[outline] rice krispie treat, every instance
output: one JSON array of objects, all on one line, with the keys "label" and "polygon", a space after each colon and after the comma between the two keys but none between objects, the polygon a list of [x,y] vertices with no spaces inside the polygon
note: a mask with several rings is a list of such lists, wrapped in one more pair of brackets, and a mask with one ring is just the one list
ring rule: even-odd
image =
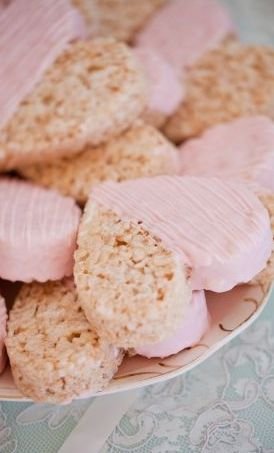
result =
[{"label": "rice krispie treat", "polygon": [[163,174],[174,174],[178,169],[178,160],[176,148],[157,130],[151,126],[138,121],[129,129],[118,137],[112,139],[106,144],[95,147],[88,147],[79,154],[72,157],[66,157],[47,163],[26,166],[20,169],[20,173],[31,180],[46,187],[54,188],[63,194],[72,196],[81,204],[85,203],[93,186],[98,183],[107,180],[121,181],[146,176],[153,176]]},{"label": "rice krispie treat", "polygon": [[73,263],[73,255],[76,243],[76,238],[81,211],[72,198],[62,196],[54,191],[41,188],[29,183],[9,178],[0,178],[0,185],[0,277],[7,280],[29,282],[35,280],[39,281],[56,280],[72,275]]},{"label": "rice krispie treat", "polygon": [[81,151],[86,145],[95,146],[110,139],[113,135],[117,135],[128,128],[131,123],[142,113],[145,103],[145,82],[138,63],[126,45],[116,42],[111,39],[100,39],[91,41],[78,41],[73,43],[59,56],[55,62],[46,72],[32,91],[21,103],[16,112],[0,132],[0,170],[6,170],[11,169],[19,165],[49,160],[64,155],[71,155]]},{"label": "rice krispie treat", "polygon": [[135,347],[160,341],[171,335],[180,325],[191,298],[191,289],[188,281],[189,273],[183,262],[156,237],[143,227],[142,221],[131,221],[124,220],[111,209],[98,204],[93,199],[93,192],[90,200],[86,206],[78,237],[78,249],[75,255],[75,279],[81,305],[87,317],[91,323],[109,342],[125,348]]},{"label": "rice krispie treat", "polygon": [[[272,229],[274,233],[274,122],[267,117],[259,116],[237,118],[224,124],[216,125],[208,129],[199,137],[185,142],[179,147],[180,175],[206,176],[217,177],[223,180],[236,180],[244,182],[257,194],[268,211],[272,221]],[[274,278],[274,253],[267,266],[255,280],[270,283]]]},{"label": "rice krispie treat", "polygon": [[87,35],[84,21],[77,9],[72,6],[68,0],[34,0],[2,0],[2,8],[0,0],[0,62],[1,97],[0,110],[0,128],[2,128],[15,112],[22,101],[32,90],[39,81],[45,72],[74,39],[84,39]]},{"label": "rice krispie treat", "polygon": [[79,304],[73,282],[69,280],[64,280],[59,282],[42,284],[36,283],[23,286],[9,315],[6,343],[8,354],[15,383],[19,390],[26,396],[38,402],[61,403],[66,403],[77,397],[88,396],[103,389],[115,374],[124,354],[117,348],[104,341],[89,324]]},{"label": "rice krispie treat", "polygon": [[274,49],[262,46],[243,45],[235,40],[226,40],[219,48],[207,53],[186,72],[185,87],[185,98],[178,110],[167,122],[164,131],[169,138],[178,143],[200,134],[213,125],[226,122],[239,117],[255,115],[264,115],[274,119]]},{"label": "rice krispie treat", "polygon": [[73,4],[78,7],[83,14],[87,22],[88,29],[92,37],[93,36],[112,36],[119,40],[128,42],[132,40],[136,32],[143,27],[156,10],[166,2],[166,0],[72,0]]},{"label": "rice krispie treat", "polygon": [[239,284],[248,282],[265,268],[272,251],[272,235],[268,213],[254,193],[240,183],[208,178],[158,176],[119,183],[109,182],[96,186],[92,191],[81,222],[78,237],[78,248],[75,254],[75,267],[74,274],[80,301],[88,319],[111,342],[126,348],[135,347],[155,343],[169,338],[182,323],[189,301],[189,285],[195,290],[207,289],[217,292],[225,292]]}]

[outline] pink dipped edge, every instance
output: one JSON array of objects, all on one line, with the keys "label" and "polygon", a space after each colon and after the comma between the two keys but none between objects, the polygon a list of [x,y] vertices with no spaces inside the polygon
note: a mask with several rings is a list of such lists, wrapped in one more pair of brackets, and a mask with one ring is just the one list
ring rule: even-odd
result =
[{"label": "pink dipped edge", "polygon": [[57,280],[72,275],[73,267],[73,256],[76,245],[76,238],[81,211],[72,198],[62,196],[54,191],[38,187],[30,183],[6,178],[1,178],[0,183],[0,277],[7,280],[29,282],[35,280],[41,282],[49,280]]},{"label": "pink dipped edge", "polygon": [[186,348],[193,346],[199,342],[209,327],[209,314],[207,308],[206,299],[204,291],[193,291],[192,300],[188,308],[186,315],[183,320],[181,327],[176,330],[173,335],[165,340],[155,344],[141,346],[135,349],[136,354],[150,358],[157,357],[164,358],[171,355],[176,354]]}]

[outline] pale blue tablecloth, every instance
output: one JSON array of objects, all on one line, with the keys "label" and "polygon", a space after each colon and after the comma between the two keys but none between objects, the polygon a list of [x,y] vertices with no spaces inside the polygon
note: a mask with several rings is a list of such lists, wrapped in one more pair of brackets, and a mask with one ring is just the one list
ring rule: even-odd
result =
[{"label": "pale blue tablecloth", "polygon": [[[187,374],[163,384],[152,386],[145,389],[120,422],[108,439],[101,453],[232,453],[274,453],[274,293],[271,300],[261,316],[250,328],[203,364]],[[85,400],[58,408],[37,404],[0,402],[0,453],[56,453],[86,410],[94,400]],[[264,43],[274,43],[274,0],[222,0],[231,8],[235,18],[241,28],[242,37],[246,40]],[[77,453],[81,453],[81,444],[79,449]]]}]

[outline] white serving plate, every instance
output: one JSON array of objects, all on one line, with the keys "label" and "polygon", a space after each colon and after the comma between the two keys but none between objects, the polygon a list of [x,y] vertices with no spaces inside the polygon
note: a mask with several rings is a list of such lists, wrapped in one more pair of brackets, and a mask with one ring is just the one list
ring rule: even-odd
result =
[{"label": "white serving plate", "polygon": [[[129,358],[125,358],[117,374],[107,388],[103,391],[97,394],[97,396],[115,393],[138,388],[170,379],[183,374],[199,365],[206,360],[213,354],[238,335],[256,320],[268,302],[271,291],[271,286],[250,286],[246,285],[234,289],[226,293],[219,294],[207,292],[207,296],[208,306],[211,318],[210,326],[207,332],[198,345],[182,351],[177,354],[165,359],[147,359],[137,356]],[[14,384],[11,373],[8,367],[2,376],[0,376],[0,400],[6,400],[25,401],[27,400],[17,389]]]},{"label": "white serving plate", "polygon": [[[271,286],[250,286],[246,285],[221,294],[207,293],[208,306],[211,317],[211,324],[209,330],[200,342],[196,346],[165,359],[147,359],[137,356],[129,358],[125,358],[118,372],[110,384],[103,392],[97,393],[97,396],[115,393],[138,388],[170,379],[183,374],[199,365],[241,333],[257,319],[268,302],[271,291]],[[240,31],[240,36],[243,41],[261,44],[274,45],[273,10],[273,0],[262,0],[258,3],[254,0],[247,0],[239,2],[238,0],[221,0],[231,11]],[[27,399],[16,389],[9,367],[0,377],[0,400],[27,401]],[[14,295],[10,294],[12,300]]]}]

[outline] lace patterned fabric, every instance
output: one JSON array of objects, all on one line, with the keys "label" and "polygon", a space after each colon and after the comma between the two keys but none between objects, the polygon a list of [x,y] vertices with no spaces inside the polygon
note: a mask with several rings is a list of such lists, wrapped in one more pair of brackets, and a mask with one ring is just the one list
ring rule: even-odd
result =
[{"label": "lace patterned fabric", "polygon": [[181,452],[192,453],[239,453],[266,453],[274,452],[274,310],[274,293],[272,299],[260,319],[239,337],[197,368],[185,375],[169,382],[147,388],[143,395],[122,419],[108,440],[102,452],[117,453],[127,452],[142,453],[148,452],[163,453],[177,453]]}]

